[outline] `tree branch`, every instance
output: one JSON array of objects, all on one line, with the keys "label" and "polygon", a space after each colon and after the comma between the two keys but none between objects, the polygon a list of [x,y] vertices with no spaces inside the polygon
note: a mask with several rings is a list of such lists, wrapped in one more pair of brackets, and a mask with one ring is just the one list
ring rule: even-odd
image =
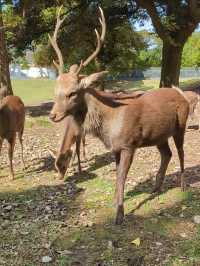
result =
[{"label": "tree branch", "polygon": [[156,9],[154,1],[150,0],[136,0],[137,4],[142,8],[146,9],[148,13],[151,18],[152,22],[153,25],[156,30],[156,31],[159,36],[163,41],[167,41],[168,42],[174,46],[178,46],[178,45],[173,39],[167,32],[164,28],[162,24],[159,16]]}]

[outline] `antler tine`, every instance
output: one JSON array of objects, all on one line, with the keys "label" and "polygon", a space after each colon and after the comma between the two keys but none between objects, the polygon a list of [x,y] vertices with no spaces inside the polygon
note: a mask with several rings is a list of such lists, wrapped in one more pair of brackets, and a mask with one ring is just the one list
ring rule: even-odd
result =
[{"label": "antler tine", "polygon": [[76,72],[77,76],[81,70],[83,66],[83,60],[81,60],[81,62]]},{"label": "antler tine", "polygon": [[100,22],[102,26],[101,43],[102,42],[103,43],[105,38],[106,30],[106,22],[105,18],[104,13],[101,7],[99,7],[100,12],[101,16],[99,19]]},{"label": "antler tine", "polygon": [[53,63],[58,70],[59,72],[59,64],[54,60],[53,59]]},{"label": "antler tine", "polygon": [[81,64],[79,68],[79,72],[78,73],[81,71],[82,67],[86,67],[95,57],[96,59],[96,57],[100,51],[104,41],[106,32],[106,22],[105,17],[103,11],[101,7],[99,7],[100,14],[100,18],[99,19],[102,29],[101,36],[99,34],[97,30],[95,28],[95,32],[97,37],[97,45],[95,51]]},{"label": "antler tine", "polygon": [[64,7],[62,6],[61,6],[58,11],[57,15],[56,24],[53,36],[52,38],[49,34],[49,39],[56,53],[58,58],[59,64],[57,64],[54,60],[54,63],[58,70],[59,74],[62,74],[64,70],[64,63],[62,54],[57,42],[57,38],[58,32],[61,26],[66,18],[66,16],[64,16],[62,20],[60,17],[62,8]]}]

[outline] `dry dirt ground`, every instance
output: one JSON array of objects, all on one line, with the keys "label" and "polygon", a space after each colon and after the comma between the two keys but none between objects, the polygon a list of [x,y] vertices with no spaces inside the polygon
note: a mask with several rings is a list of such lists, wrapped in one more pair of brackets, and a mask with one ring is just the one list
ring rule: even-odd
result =
[{"label": "dry dirt ground", "polygon": [[70,265],[95,266],[158,265],[200,265],[200,226],[198,225],[200,212],[200,133],[196,128],[187,129],[185,144],[185,155],[186,177],[188,184],[187,192],[182,192],[176,186],[176,179],[179,172],[179,163],[173,142],[169,141],[173,151],[173,157],[169,165],[163,193],[159,195],[152,195],[151,191],[154,184],[155,175],[159,165],[159,154],[155,148],[148,148],[138,150],[128,176],[126,184],[125,201],[126,218],[122,226],[114,226],[115,208],[113,202],[115,182],[115,164],[112,156],[97,139],[87,136],[87,160],[82,162],[83,174],[76,174],[76,165],[69,169],[64,182],[56,178],[53,162],[48,152],[48,148],[56,149],[61,132],[61,126],[51,124],[46,117],[28,117],[24,134],[25,158],[27,168],[25,172],[21,170],[19,145],[17,141],[14,158],[14,164],[16,179],[13,181],[9,179],[8,174],[7,148],[5,142],[1,153],[0,184],[0,265],[30,266],[45,265]]}]

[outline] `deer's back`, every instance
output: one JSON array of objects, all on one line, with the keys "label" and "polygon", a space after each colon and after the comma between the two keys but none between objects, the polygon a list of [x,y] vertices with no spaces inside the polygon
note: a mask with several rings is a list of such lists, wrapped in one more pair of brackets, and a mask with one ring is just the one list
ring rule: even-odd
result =
[{"label": "deer's back", "polygon": [[0,120],[1,136],[2,134],[7,136],[7,134],[14,131],[14,132],[18,132],[22,130],[24,126],[25,114],[25,110],[24,105],[20,98],[17,96],[8,96],[4,98],[3,98],[0,110]]},{"label": "deer's back", "polygon": [[164,88],[147,93],[135,99],[126,101],[127,105],[121,108],[120,112],[116,113],[116,114],[111,127],[112,143],[113,148],[119,146],[133,145],[138,147],[145,146],[159,145],[171,136],[175,134],[178,128],[185,128],[185,126],[189,110],[189,106],[187,101],[181,93],[174,89],[165,89]]}]

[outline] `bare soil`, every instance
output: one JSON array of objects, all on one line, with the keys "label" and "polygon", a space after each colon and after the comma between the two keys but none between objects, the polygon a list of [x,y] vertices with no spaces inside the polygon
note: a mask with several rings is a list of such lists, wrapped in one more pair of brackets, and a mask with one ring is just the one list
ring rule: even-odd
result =
[{"label": "bare soil", "polygon": [[[83,170],[81,174],[76,173],[77,168],[76,164],[68,170],[65,181],[57,180],[54,168],[54,163],[48,152],[48,148],[57,149],[63,126],[49,123],[47,117],[37,117],[38,113],[35,117],[28,117],[24,134],[25,158],[27,169],[23,172],[21,168],[19,143],[17,142],[14,156],[15,180],[10,180],[7,156],[7,146],[5,142],[1,154],[0,191],[0,265],[30,266],[34,265],[62,265],[105,266],[115,265],[119,266],[132,265],[200,265],[200,226],[193,221],[194,216],[200,215],[200,151],[199,147],[200,137],[199,131],[194,127],[187,129],[185,141],[185,162],[186,170],[185,175],[188,185],[187,192],[182,192],[176,186],[176,180],[179,174],[179,163],[174,144],[170,141],[173,152],[173,156],[168,169],[162,194],[158,195],[151,194],[160,160],[159,155],[155,147],[138,150],[136,154],[126,182],[125,203],[126,216],[125,221],[121,226],[114,225],[115,209],[113,202],[115,185],[115,165],[113,157],[104,147],[100,141],[90,136],[86,137],[87,160],[82,162]],[[46,255],[50,262],[44,262]]]}]

